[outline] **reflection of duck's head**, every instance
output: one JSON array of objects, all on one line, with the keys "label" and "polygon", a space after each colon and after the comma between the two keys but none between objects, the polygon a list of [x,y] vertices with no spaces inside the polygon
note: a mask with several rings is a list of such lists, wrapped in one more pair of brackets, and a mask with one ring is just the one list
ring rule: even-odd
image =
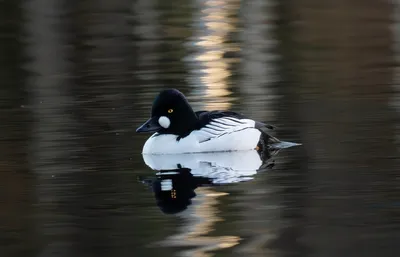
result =
[{"label": "reflection of duck's head", "polygon": [[209,179],[200,177],[195,177],[190,173],[190,169],[184,168],[180,168],[182,169],[169,170],[158,173],[157,177],[152,183],[153,190],[156,200],[157,204],[162,211],[167,214],[174,214],[180,212],[184,210],[192,203],[191,199],[197,195],[194,191],[198,186],[205,184],[209,184]]}]

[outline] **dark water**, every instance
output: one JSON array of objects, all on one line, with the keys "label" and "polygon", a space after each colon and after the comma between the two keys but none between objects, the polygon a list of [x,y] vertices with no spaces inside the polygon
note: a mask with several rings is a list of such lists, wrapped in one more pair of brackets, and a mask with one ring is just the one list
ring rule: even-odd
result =
[{"label": "dark water", "polygon": [[[398,60],[399,5],[393,1],[278,1],[201,0],[185,1],[126,0],[102,1],[2,0],[0,6],[0,254],[5,257],[114,256],[398,256],[400,251],[400,196]],[[146,165],[140,153],[147,136],[134,134],[135,128],[148,118],[151,103],[156,93],[166,87],[175,87],[186,94],[195,109],[231,109],[277,126],[276,136],[286,141],[301,142],[302,146],[284,150],[273,156],[274,166],[262,172],[247,174],[249,181],[241,182],[229,172],[221,173],[209,164],[205,169],[214,172],[194,175],[176,167],[175,173],[163,178]],[[174,186],[182,198],[182,213],[164,214],[160,199],[176,198],[166,190],[151,191],[158,188]],[[250,167],[254,164],[241,156],[235,159]]]}]

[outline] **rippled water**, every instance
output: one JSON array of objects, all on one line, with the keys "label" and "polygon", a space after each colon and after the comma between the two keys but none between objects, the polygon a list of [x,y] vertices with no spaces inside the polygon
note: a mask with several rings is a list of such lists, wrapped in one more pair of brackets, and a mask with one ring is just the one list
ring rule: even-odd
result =
[{"label": "rippled water", "polygon": [[[397,57],[399,28],[398,3],[379,1],[300,1],[178,0],[174,1],[136,0],[96,1],[0,0],[0,151],[0,256],[16,256],[264,256],[398,256],[400,237],[399,106]],[[172,86],[185,93],[196,110],[230,109],[277,126],[276,136],[280,139],[303,144],[274,154],[263,164],[254,153],[225,156],[218,155],[147,160],[140,153],[147,136],[135,134],[134,129],[149,117],[151,104],[158,91]]]}]

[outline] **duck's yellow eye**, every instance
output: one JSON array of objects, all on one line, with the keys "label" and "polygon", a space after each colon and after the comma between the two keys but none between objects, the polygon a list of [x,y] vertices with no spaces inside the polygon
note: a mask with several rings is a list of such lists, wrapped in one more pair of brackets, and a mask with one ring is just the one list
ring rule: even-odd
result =
[{"label": "duck's yellow eye", "polygon": [[169,109],[168,112],[168,113],[172,113],[173,111],[173,109]]}]

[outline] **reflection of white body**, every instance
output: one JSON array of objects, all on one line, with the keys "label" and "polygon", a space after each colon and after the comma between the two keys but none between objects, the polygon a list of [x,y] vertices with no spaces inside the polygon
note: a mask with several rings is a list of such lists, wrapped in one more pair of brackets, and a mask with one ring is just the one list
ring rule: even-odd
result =
[{"label": "reflection of white body", "polygon": [[214,120],[222,123],[213,122],[199,130],[195,130],[187,136],[178,140],[176,135],[166,134],[158,135],[158,133],[153,134],[146,142],[143,148],[143,154],[166,154],[197,153],[231,151],[243,151],[255,149],[260,139],[261,132],[258,129],[254,128],[255,122],[249,119],[237,119],[231,118],[229,119],[222,118]]},{"label": "reflection of white body", "polygon": [[181,168],[186,168],[191,169],[191,173],[195,176],[207,177],[213,179],[213,183],[231,183],[243,181],[251,179],[255,175],[262,164],[262,162],[256,150],[250,151],[231,152],[209,153],[183,154],[159,155],[143,155],[144,161],[150,168],[154,170],[168,172],[168,170],[175,170]]}]

